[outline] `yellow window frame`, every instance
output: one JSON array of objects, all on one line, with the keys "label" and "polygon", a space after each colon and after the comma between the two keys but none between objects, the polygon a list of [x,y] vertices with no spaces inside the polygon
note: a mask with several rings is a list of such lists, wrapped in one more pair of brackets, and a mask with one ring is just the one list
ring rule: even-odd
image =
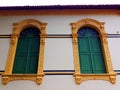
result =
[{"label": "yellow window frame", "polygon": [[[16,80],[30,80],[34,81],[38,84],[41,84],[42,83],[42,79],[44,75],[43,69],[44,55],[45,41],[46,33],[46,29],[47,23],[43,23],[39,21],[32,19],[27,19],[22,21],[21,21],[17,23],[14,23],[13,26],[13,31],[11,37],[10,46],[7,59],[6,66],[5,70],[2,76],[2,83],[5,84],[6,84],[11,81]],[[28,27],[35,27],[39,29],[41,33],[40,34],[40,49],[39,53],[40,51],[39,55],[38,66],[37,74],[12,74],[13,67],[14,61],[16,50],[17,45],[20,33],[26,28]]]},{"label": "yellow window frame", "polygon": [[[80,84],[82,81],[89,80],[105,80],[109,81],[113,84],[115,84],[116,80],[116,74],[113,69],[109,50],[108,46],[107,35],[107,34],[104,29],[104,24],[105,24],[104,22],[100,22],[96,20],[88,18],[84,19],[83,19],[76,22],[74,22],[70,24],[72,29],[72,40],[73,48],[74,64],[75,71],[74,75],[76,84]],[[78,52],[79,54],[78,49],[78,33],[77,33],[80,28],[84,28],[82,27],[90,27],[95,29],[99,33],[101,42],[102,49],[105,62],[105,65],[107,73],[103,74],[81,74],[80,69],[79,55]]]}]

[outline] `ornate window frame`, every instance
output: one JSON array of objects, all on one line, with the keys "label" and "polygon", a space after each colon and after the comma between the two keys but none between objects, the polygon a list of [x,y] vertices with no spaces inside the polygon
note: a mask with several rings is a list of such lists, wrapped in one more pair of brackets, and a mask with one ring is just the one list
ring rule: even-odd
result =
[{"label": "ornate window frame", "polygon": [[[96,20],[88,18],[84,19],[83,19],[76,22],[74,22],[70,24],[72,28],[72,41],[73,47],[74,63],[75,72],[74,75],[76,84],[80,84],[82,81],[89,80],[105,80],[109,81],[113,84],[115,84],[116,80],[116,74],[113,69],[109,50],[108,46],[107,35],[107,34],[104,29],[104,24],[105,24],[104,22],[100,22]],[[102,47],[104,59],[105,61],[105,65],[107,73],[103,74],[81,74],[80,69],[79,59],[78,48],[78,35],[77,33],[80,28],[82,28],[83,27],[89,27],[93,28],[98,31],[98,34],[99,32]]]},{"label": "ornate window frame", "polygon": [[[39,21],[32,19],[27,19],[22,21],[21,21],[17,23],[14,23],[13,26],[14,26],[13,31],[11,37],[10,46],[8,54],[8,58],[7,59],[5,71],[2,76],[2,82],[3,84],[7,84],[9,81],[18,80],[30,80],[34,81],[38,84],[41,84],[42,83],[42,79],[44,75],[43,69],[44,55],[45,40],[46,34],[46,27],[47,23],[43,23]],[[14,61],[16,50],[17,45],[19,36],[23,29],[24,31],[24,29],[28,27],[35,27],[39,29],[41,33],[40,34],[40,50],[38,63],[38,67],[37,74],[12,74],[12,72]]]}]

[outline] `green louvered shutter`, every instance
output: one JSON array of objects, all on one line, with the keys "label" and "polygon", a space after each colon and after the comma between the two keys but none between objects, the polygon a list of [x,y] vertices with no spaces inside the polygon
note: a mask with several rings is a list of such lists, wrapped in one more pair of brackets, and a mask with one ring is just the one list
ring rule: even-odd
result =
[{"label": "green louvered shutter", "polygon": [[28,38],[26,38],[20,37],[18,43],[15,57],[14,65],[13,69],[13,73],[21,73],[19,74],[24,73],[25,65],[26,67],[26,62],[25,62],[27,58],[26,56],[27,56],[28,47],[26,46],[27,44]]},{"label": "green louvered shutter", "polygon": [[80,63],[81,69],[81,73],[92,73],[92,64],[90,58],[91,58],[89,50],[88,38],[80,37],[79,39],[78,37],[79,47],[79,51]]},{"label": "green louvered shutter", "polygon": [[20,37],[18,41],[16,52],[14,63],[13,69],[13,73],[16,74],[33,74],[37,73],[38,62],[39,54],[40,39],[39,35],[40,33],[38,29],[36,28],[30,27],[28,28],[27,28],[21,32]]},{"label": "green louvered shutter", "polygon": [[104,73],[106,72],[104,60],[102,52],[102,49],[99,36],[98,32],[92,28],[88,27],[87,27],[80,29],[78,32],[78,43],[79,53],[80,63],[81,73],[89,74],[90,73]]},{"label": "green louvered shutter", "polygon": [[102,49],[99,37],[94,37],[96,38],[89,38],[90,44],[91,57],[92,55],[91,59],[92,57],[93,68],[93,72],[96,73],[105,73],[106,72],[105,68],[104,57],[103,59]]}]

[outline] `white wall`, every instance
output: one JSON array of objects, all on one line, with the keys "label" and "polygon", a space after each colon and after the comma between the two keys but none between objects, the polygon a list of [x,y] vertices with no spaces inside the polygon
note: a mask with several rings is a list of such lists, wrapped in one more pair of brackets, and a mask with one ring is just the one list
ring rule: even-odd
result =
[{"label": "white wall", "polygon": [[78,15],[68,16],[62,15],[64,16],[8,16],[4,17],[0,16],[0,34],[11,34],[13,28],[12,24],[13,26],[13,23],[19,22],[19,21],[27,19],[34,19],[39,20],[39,21],[48,23],[47,28],[47,34],[71,34],[71,28],[70,24],[71,22],[75,22],[79,20],[84,19],[87,17],[87,18],[91,18],[97,20],[101,22],[105,22],[105,28],[106,32],[110,34],[114,34],[118,31],[120,31],[120,22],[119,24],[120,19],[119,16],[107,15],[91,15],[87,16],[83,15]]},{"label": "white wall", "polygon": [[49,75],[51,76],[45,76],[43,80],[43,83],[41,85],[37,85],[35,82],[31,81],[27,81],[21,80],[9,82],[7,85],[2,85],[0,82],[0,90],[27,90],[25,89],[30,90],[119,90],[120,86],[120,76],[117,76],[117,83],[114,85],[107,81],[99,80],[90,80],[82,82],[80,85],[75,84],[73,77],[74,76],[65,76],[67,75],[63,76],[65,75],[57,76],[59,75],[53,76]]},{"label": "white wall", "polygon": [[[107,33],[112,34],[116,34],[116,32],[120,30],[120,20],[119,16],[107,15],[82,15],[78,15],[68,16],[65,15],[61,16],[13,16],[8,16],[4,17],[0,16],[0,35],[7,34],[11,34],[13,29],[13,28],[12,24],[26,19],[34,19],[39,20],[39,21],[48,23],[47,28],[47,34],[71,34],[71,28],[70,24],[71,22],[75,22],[82,19],[87,18],[85,17],[90,18],[103,22],[105,22],[105,29]],[[25,89],[34,90],[100,90],[119,90],[120,86],[119,84],[120,82],[120,75],[117,76],[117,83],[114,85],[106,81],[100,80],[90,80],[82,82],[80,85],[76,85],[74,79],[75,78],[71,75],[47,75],[43,78],[43,82],[40,86],[35,84],[35,82],[29,81],[14,81],[9,83],[5,86],[0,83],[0,90],[27,90]],[[74,70],[73,50],[72,46],[72,42],[71,38],[46,38],[45,51],[44,70]],[[115,71],[116,70],[120,70],[119,60],[120,58],[120,52],[119,48],[120,44],[120,39],[118,38],[110,38],[108,39],[109,43],[109,47],[113,65]],[[0,70],[4,70],[8,52],[10,40],[8,38],[2,39],[0,37]]]},{"label": "white wall", "polygon": [[56,38],[58,39],[54,38],[47,38],[46,41],[45,50],[45,54],[44,67],[45,65],[44,69],[47,70],[74,70],[74,66],[73,64],[74,62],[73,57],[73,53],[72,42],[71,38]]},{"label": "white wall", "polygon": [[113,66],[115,70],[120,70],[120,63],[119,65],[120,59],[120,49],[119,51],[120,47],[120,38],[111,38],[107,39],[110,41],[108,42],[110,53],[112,61]]},{"label": "white wall", "polygon": [[[47,28],[47,34],[71,34],[71,28],[70,24],[71,22],[75,22],[79,20],[83,19],[87,17],[87,18],[91,18],[97,20],[101,22],[105,22],[105,29],[107,33],[112,34],[116,34],[116,32],[120,30],[120,22],[119,24],[120,19],[119,16],[107,15],[91,15],[87,16],[83,15],[78,15],[68,16],[62,15],[64,16],[17,16],[13,17],[13,16],[0,17],[0,35],[5,34],[11,34],[13,29],[13,28],[12,24],[26,19],[34,19],[39,20],[39,21],[48,23]],[[46,39],[45,56],[45,69],[53,69],[55,67],[55,69],[62,69],[64,68],[69,69],[73,69],[73,63],[72,46],[72,42],[70,38],[68,39],[58,39],[48,38],[50,39]],[[111,38],[110,37],[109,42],[110,43],[109,47],[112,59],[112,61],[114,65],[114,69],[119,69],[120,67],[120,65],[118,65],[119,57],[120,56],[115,54],[120,52],[119,51],[119,50],[116,48],[119,47],[119,43],[120,45],[119,39]],[[59,66],[57,61],[57,60],[62,62],[58,62],[61,64],[68,62],[69,59],[69,63],[68,66],[66,65]],[[7,53],[8,47],[9,46],[5,46],[7,47],[5,52],[4,59],[3,57],[2,60],[5,61],[6,61],[6,57],[5,57]],[[56,49],[61,50],[60,48],[65,48],[65,51],[63,52],[55,52]],[[4,44],[1,42],[7,43],[7,44],[5,45],[8,45],[9,41],[7,42],[6,40],[4,41],[0,42],[0,43]],[[0,45],[0,48],[4,49],[3,45]],[[0,54],[3,53],[2,49],[1,51],[0,49]],[[67,46],[66,48],[64,45],[65,43]],[[56,64],[58,65],[56,68],[55,65]],[[52,66],[50,67],[46,66],[48,65]],[[54,61],[54,63],[50,62],[53,61]],[[115,51],[116,49],[117,51],[117,52]],[[52,48],[52,53],[51,51]],[[59,46],[58,44],[59,42]],[[116,46],[117,44],[117,47]]]},{"label": "white wall", "polygon": [[1,39],[0,37],[0,70],[4,70],[5,68],[7,58],[8,54],[9,46],[10,39],[6,38],[7,39]]}]

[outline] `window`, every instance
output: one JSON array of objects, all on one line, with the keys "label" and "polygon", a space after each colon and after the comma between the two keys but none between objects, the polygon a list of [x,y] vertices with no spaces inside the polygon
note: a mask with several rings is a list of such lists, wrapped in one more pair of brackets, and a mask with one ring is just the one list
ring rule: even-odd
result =
[{"label": "window", "polygon": [[100,42],[99,33],[95,30],[93,28],[87,27],[83,27],[85,28],[81,28],[78,32],[78,47],[79,59],[81,71],[82,74],[86,74],[99,73],[97,74],[102,73],[106,73],[106,70],[103,56],[102,51],[101,43]]},{"label": "window", "polygon": [[38,65],[37,66],[38,62],[39,52],[40,40],[40,36],[39,38],[40,33],[38,29],[33,27],[29,27],[25,29],[20,33],[20,37],[19,37],[17,46],[15,58],[14,63],[13,69],[12,73],[15,74],[35,74],[37,73],[37,69]]},{"label": "window", "polygon": [[9,81],[18,80],[29,80],[36,81],[37,84],[41,84],[42,82],[42,77],[44,76],[43,69],[44,51],[45,41],[46,31],[46,27],[47,23],[43,23],[36,20],[30,19],[28,19],[14,24],[14,27],[13,32],[11,36],[10,48],[9,50],[8,57],[6,65],[5,71],[2,77],[2,82],[3,84],[7,84]]},{"label": "window", "polygon": [[109,52],[107,38],[107,34],[104,29],[104,24],[105,23],[101,22],[91,19],[87,18],[87,19],[80,20],[74,23],[71,23],[72,31],[72,37],[73,47],[74,61],[75,71],[74,75],[76,83],[79,84],[83,81],[88,80],[105,80],[109,81],[114,84],[116,80],[116,74],[113,69],[112,66],[111,60]]}]

